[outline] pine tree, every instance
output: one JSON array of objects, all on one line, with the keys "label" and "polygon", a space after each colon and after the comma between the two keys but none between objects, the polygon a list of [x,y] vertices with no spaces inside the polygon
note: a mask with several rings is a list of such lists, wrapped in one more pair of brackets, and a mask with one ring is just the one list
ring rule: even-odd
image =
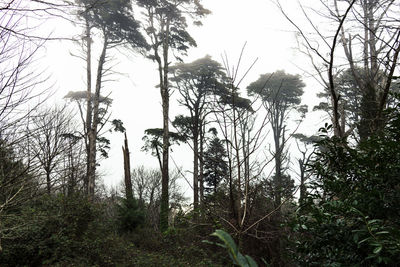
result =
[{"label": "pine tree", "polygon": [[215,193],[219,184],[223,178],[227,175],[228,171],[228,165],[226,160],[227,156],[225,149],[221,140],[215,135],[211,140],[206,151],[204,159],[204,179],[207,184],[206,191]]}]

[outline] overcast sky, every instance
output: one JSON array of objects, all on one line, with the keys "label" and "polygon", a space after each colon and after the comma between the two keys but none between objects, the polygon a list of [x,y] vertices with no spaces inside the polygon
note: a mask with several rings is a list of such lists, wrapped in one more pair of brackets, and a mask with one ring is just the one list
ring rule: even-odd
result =
[{"label": "overcast sky", "polygon": [[[199,46],[190,49],[184,61],[189,62],[209,54],[216,60],[222,63],[221,56],[226,53],[231,65],[236,65],[242,46],[247,43],[239,73],[244,73],[254,60],[258,59],[256,64],[244,80],[241,87],[243,92],[248,84],[258,78],[260,74],[273,72],[282,69],[291,74],[303,74],[301,70],[309,68],[309,62],[298,53],[295,35],[291,26],[283,17],[277,8],[268,0],[203,0],[204,6],[213,12],[205,18],[201,27],[191,27],[189,30]],[[115,81],[105,84],[105,92],[110,92],[113,100],[112,113],[112,118],[117,118],[123,121],[127,131],[131,154],[131,168],[141,165],[157,168],[157,162],[155,158],[141,151],[144,129],[162,127],[161,100],[159,90],[154,87],[159,83],[155,64],[139,55],[123,50],[118,51],[114,50],[116,70],[119,74],[114,74],[112,78]],[[76,57],[72,57],[70,53],[78,53],[80,49],[79,45],[66,41],[55,41],[47,44],[46,54],[44,58],[54,82],[53,88],[56,92],[52,98],[54,103],[63,101],[62,97],[70,91],[85,90],[85,63]],[[123,178],[123,164],[121,147],[123,143],[123,134],[115,133],[109,136],[112,141],[108,159],[102,161],[100,170],[104,175],[106,185],[117,185]],[[192,154],[186,144],[179,147],[173,147],[172,158],[179,165],[190,171],[192,162]],[[315,95],[320,88],[318,84],[311,78],[303,77],[306,85],[303,103],[312,104],[317,102]],[[304,124],[301,129],[309,133],[315,133],[322,124],[323,120],[311,116]],[[55,34],[61,31],[66,35],[77,35],[83,31],[65,22],[61,23],[55,27]],[[183,111],[174,101],[171,105],[171,118]],[[286,6],[295,15],[297,6]],[[295,1],[290,0],[283,0],[286,5]],[[97,57],[95,53],[92,60],[97,61]],[[169,166],[175,166],[173,162]]]}]

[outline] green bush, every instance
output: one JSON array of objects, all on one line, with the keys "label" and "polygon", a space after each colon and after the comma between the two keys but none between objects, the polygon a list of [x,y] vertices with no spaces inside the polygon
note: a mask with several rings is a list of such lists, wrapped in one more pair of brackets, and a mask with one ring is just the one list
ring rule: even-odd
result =
[{"label": "green bush", "polygon": [[400,119],[400,105],[388,115],[388,126],[378,135],[371,138],[355,147],[351,147],[346,141],[335,138],[326,138],[318,144],[320,148],[315,161],[310,167],[316,178],[305,205],[300,207],[300,211],[293,221],[294,240],[297,253],[296,261],[302,265],[325,266],[343,266],[364,265],[371,266],[384,265],[393,266],[400,262]]},{"label": "green bush", "polygon": [[44,196],[23,206],[17,213],[10,214],[3,223],[10,224],[17,219],[24,223],[22,227],[17,228],[10,234],[10,238],[2,240],[3,251],[0,255],[0,266],[39,266],[43,265],[60,266],[111,266],[125,258],[125,249],[123,240],[116,234],[113,221],[106,216],[104,205],[89,202],[85,196],[77,195],[69,197],[60,194],[55,196]]}]

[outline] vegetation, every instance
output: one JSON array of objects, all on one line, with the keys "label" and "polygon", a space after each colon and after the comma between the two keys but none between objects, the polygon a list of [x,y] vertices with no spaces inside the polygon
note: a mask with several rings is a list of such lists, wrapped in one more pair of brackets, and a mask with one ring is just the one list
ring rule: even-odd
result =
[{"label": "vegetation", "polygon": [[[199,0],[128,0],[22,1],[8,0],[0,6],[0,266],[360,266],[395,266],[400,260],[400,99],[397,67],[400,50],[400,24],[396,18],[400,4],[397,0],[370,1],[321,1],[321,10],[305,8],[299,1],[301,11],[311,26],[297,25],[278,0],[274,2],[297,31],[301,48],[310,58],[321,86],[318,96],[324,98],[313,110],[323,110],[330,117],[317,134],[298,132],[309,111],[304,99],[307,77],[280,70],[260,75],[258,79],[243,86],[249,67],[240,78],[244,47],[236,66],[232,67],[226,55],[220,63],[208,56],[186,63],[183,58],[196,43],[191,35],[189,21],[200,27],[200,20],[210,13]],[[152,153],[158,168],[131,167],[128,136],[124,123],[118,119],[111,119],[112,100],[108,91],[109,74],[116,76],[111,57],[130,51],[146,58],[156,64],[158,77],[156,83],[161,97],[162,127],[145,129],[141,151]],[[46,106],[49,101],[38,97],[36,90],[46,93],[48,81],[35,66],[36,55],[49,39],[30,24],[42,17],[67,22],[74,21],[74,29],[84,33],[74,40],[81,52],[77,57],[83,60],[85,89],[68,92],[64,105]],[[106,132],[124,132],[123,161],[113,167],[122,169],[124,174],[120,188],[112,189],[102,186],[99,168],[113,145]],[[179,145],[192,150],[188,154],[193,161],[189,171],[181,167],[170,168],[172,149]],[[328,28],[319,27],[310,12],[324,19]],[[174,120],[170,116],[170,104],[181,108]],[[182,190],[183,177],[192,189]],[[131,144],[139,141],[130,136]],[[96,64],[91,59],[97,54]]]}]

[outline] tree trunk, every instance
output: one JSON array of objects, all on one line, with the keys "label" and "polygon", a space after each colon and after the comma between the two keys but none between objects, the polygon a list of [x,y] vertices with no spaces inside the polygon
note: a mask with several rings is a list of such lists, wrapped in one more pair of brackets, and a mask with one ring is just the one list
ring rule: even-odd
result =
[{"label": "tree trunk", "polygon": [[306,195],[305,177],[305,170],[304,161],[300,159],[297,161],[299,162],[300,174],[300,193],[299,202],[300,206],[302,206],[304,202]]},{"label": "tree trunk", "polygon": [[[193,174],[193,207],[196,214],[198,212],[199,204],[199,182],[198,175],[199,165],[198,167],[199,159],[199,152],[198,135],[197,131],[195,131],[193,137],[193,147],[194,155]],[[195,218],[197,217],[196,215]]]},{"label": "tree trunk", "polygon": [[[169,41],[168,43],[169,35],[169,21],[167,20],[166,24],[166,28],[165,35],[163,41],[163,45],[162,49],[163,53],[163,66],[159,57],[158,59],[159,66],[160,84],[160,91],[162,99],[163,125],[163,147],[162,156],[163,154],[162,163],[162,187],[160,209],[160,231],[163,232],[168,229],[169,201],[169,88],[168,79],[169,65],[168,61]],[[156,50],[156,57],[158,57],[158,53]]]},{"label": "tree trunk", "polygon": [[88,135],[89,141],[89,162],[88,185],[88,189],[89,197],[92,198],[94,197],[96,170],[96,162],[97,164],[96,155],[96,148],[98,131],[99,117],[100,92],[101,91],[102,83],[103,66],[104,66],[107,48],[108,44],[106,35],[104,35],[104,41],[102,51],[100,56],[97,70],[96,85],[95,93],[93,99],[93,117],[92,126]]},{"label": "tree trunk", "polygon": [[86,117],[85,134],[85,142],[86,156],[87,154],[86,161],[86,175],[84,178],[84,189],[86,194],[89,195],[88,189],[90,170],[90,156],[89,133],[91,128],[92,120],[92,104],[91,79],[91,34],[89,22],[87,17],[85,21],[86,23],[86,44],[87,48],[86,55],[86,61],[87,65],[86,69],[87,79],[87,93],[86,97],[87,105]]},{"label": "tree trunk", "polygon": [[284,130],[282,126],[284,114],[278,111],[279,107],[275,107],[275,113],[274,118],[271,122],[272,124],[273,133],[275,148],[275,170],[274,183],[275,209],[281,205],[282,191],[282,152],[283,148],[281,142],[281,138],[284,139],[281,135]]},{"label": "tree trunk", "polygon": [[235,101],[234,88],[232,91],[232,97],[233,101],[232,105],[233,109],[233,120],[234,142],[234,147],[236,159],[237,177],[237,195],[235,203],[237,218],[236,216],[237,223],[239,230],[242,226],[241,222],[242,220],[242,213],[241,202],[242,198],[241,185],[241,171],[240,152],[240,147],[238,141],[238,120],[236,112],[237,112],[235,106]]},{"label": "tree trunk", "polygon": [[199,166],[199,175],[200,193],[200,203],[201,211],[204,203],[204,175],[203,177],[204,171],[204,132],[205,130],[203,126],[201,126],[200,137],[200,143]]},{"label": "tree trunk", "polygon": [[133,199],[132,180],[131,178],[130,163],[130,157],[128,143],[127,137],[125,132],[124,146],[122,147],[124,162],[124,175],[126,199],[131,200]]},{"label": "tree trunk", "polygon": [[50,171],[48,170],[46,170],[46,180],[47,192],[50,196],[51,192],[51,182]]},{"label": "tree trunk", "polygon": [[163,155],[162,161],[163,165],[162,166],[162,185],[161,200],[160,223],[160,229],[162,233],[168,229],[169,202],[169,124],[169,102],[168,89],[163,85],[161,89],[162,91],[162,99],[163,121],[163,130],[164,128],[163,137],[163,146],[162,157]]}]

